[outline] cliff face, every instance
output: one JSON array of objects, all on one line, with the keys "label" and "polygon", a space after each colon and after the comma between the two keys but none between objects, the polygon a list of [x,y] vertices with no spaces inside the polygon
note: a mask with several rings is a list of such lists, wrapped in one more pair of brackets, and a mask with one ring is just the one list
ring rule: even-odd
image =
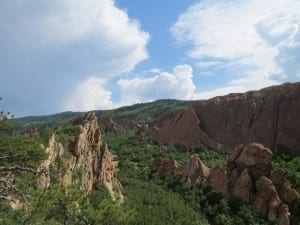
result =
[{"label": "cliff face", "polygon": [[287,84],[267,88],[254,92],[249,92],[242,94],[232,94],[220,97],[216,97],[206,101],[201,101],[190,109],[185,110],[179,115],[175,116],[157,124],[158,129],[153,133],[153,139],[162,144],[170,143],[182,145],[188,147],[197,147],[203,145],[220,152],[229,150],[238,145],[256,142],[260,143],[274,151],[279,147],[283,149],[288,153],[294,155],[300,155],[300,82],[293,84]]},{"label": "cliff face", "polygon": [[[113,199],[118,199],[122,201],[121,186],[116,177],[116,171],[112,155],[109,151],[106,144],[102,141],[101,136],[100,128],[97,121],[97,118],[94,113],[86,113],[71,121],[71,125],[68,129],[63,127],[54,134],[52,136],[49,142],[49,146],[46,150],[49,155],[48,159],[44,161],[41,167],[49,171],[48,175],[41,178],[40,181],[40,186],[48,187],[51,183],[51,172],[50,167],[54,168],[55,171],[58,171],[58,179],[61,185],[79,184],[88,196],[92,192],[94,184],[99,181],[105,185],[110,193]],[[61,136],[66,134],[67,132],[67,136]],[[70,134],[70,129],[73,132]]]}]

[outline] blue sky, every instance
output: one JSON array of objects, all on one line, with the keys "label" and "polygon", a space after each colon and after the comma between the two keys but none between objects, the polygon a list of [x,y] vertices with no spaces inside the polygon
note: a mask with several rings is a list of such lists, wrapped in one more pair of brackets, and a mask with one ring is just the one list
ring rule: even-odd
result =
[{"label": "blue sky", "polygon": [[43,0],[1,0],[0,8],[0,95],[3,99],[0,108],[12,112],[17,116],[48,114],[71,110],[80,111],[111,108],[164,98],[189,99],[204,99],[234,92],[240,92],[288,82],[300,81],[300,13],[300,2],[296,0],[247,0],[207,0],[163,1],[153,0],[149,1],[133,0]]}]

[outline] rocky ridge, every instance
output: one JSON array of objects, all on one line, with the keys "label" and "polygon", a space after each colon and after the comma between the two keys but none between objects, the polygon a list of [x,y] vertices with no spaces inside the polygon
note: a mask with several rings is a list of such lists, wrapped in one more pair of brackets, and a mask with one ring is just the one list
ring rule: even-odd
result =
[{"label": "rocky ridge", "polygon": [[59,176],[58,179],[60,184],[64,186],[72,184],[79,184],[88,196],[92,191],[94,186],[97,182],[101,182],[105,185],[113,199],[123,201],[123,197],[121,191],[121,185],[116,176],[115,162],[113,162],[113,156],[109,151],[106,143],[102,141],[101,133],[95,113],[88,112],[76,118],[71,122],[71,126],[78,128],[78,133],[73,134],[73,140],[61,141],[58,134],[53,134],[49,142],[49,146],[46,150],[49,155],[48,159],[43,162],[40,169],[45,169],[50,172],[40,178],[39,182],[40,186],[47,187],[51,184],[50,174],[51,172],[50,167],[54,167],[58,172]]},{"label": "rocky ridge", "polygon": [[257,91],[251,91],[241,94],[230,94],[225,96],[212,98],[212,99],[198,102],[191,108],[184,110],[178,114],[168,114],[161,119],[152,122],[151,127],[155,128],[152,135],[154,140],[160,144],[176,144],[184,146],[188,148],[195,148],[202,145],[220,152],[229,150],[242,143],[247,144],[255,142],[260,143],[269,148],[274,152],[280,149],[292,155],[300,156],[300,83],[294,83],[270,87]]},{"label": "rocky ridge", "polygon": [[226,197],[233,199],[242,203],[250,204],[254,211],[263,215],[270,220],[278,219],[279,225],[289,225],[290,209],[299,198],[299,194],[290,186],[289,182],[285,179],[285,175],[283,171],[272,171],[272,151],[260,144],[253,143],[245,146],[241,145],[235,148],[231,153],[226,168],[209,168],[202,162],[197,154],[192,155],[186,165],[181,165],[175,160],[170,160],[162,158],[157,158],[153,160],[151,167],[162,177],[167,176],[175,172],[180,174],[182,182],[195,186],[201,182],[205,182],[216,192]]}]

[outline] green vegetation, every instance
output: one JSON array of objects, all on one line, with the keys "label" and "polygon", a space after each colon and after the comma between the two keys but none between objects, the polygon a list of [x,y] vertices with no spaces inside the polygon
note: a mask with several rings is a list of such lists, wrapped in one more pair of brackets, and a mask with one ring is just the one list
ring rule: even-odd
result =
[{"label": "green vegetation", "polygon": [[[12,136],[13,129],[6,116],[1,116],[0,122],[0,225],[18,225],[22,224],[43,225],[58,225],[62,224],[75,225],[94,225],[98,224],[105,225],[130,225],[135,213],[135,212],[112,201],[106,189],[101,184],[97,184],[91,196],[86,196],[80,188],[76,185],[65,187],[60,186],[58,182],[58,171],[54,167],[50,168],[51,182],[51,187],[44,189],[38,185],[38,177],[47,171],[37,169],[43,161],[48,157],[41,145],[45,144],[45,137],[50,135],[45,133],[44,138],[35,138],[20,135]],[[75,127],[69,127],[67,126],[58,132],[61,139],[65,141],[71,141],[77,130]],[[75,175],[80,176],[81,171],[77,170]],[[12,203],[16,208],[11,208]],[[62,162],[55,162],[62,165]]]},{"label": "green vegetation", "polygon": [[[163,114],[170,111],[176,111],[192,105],[195,101],[166,100],[159,100],[154,102],[137,104],[130,106],[122,107],[117,109],[111,110],[100,110],[96,111],[97,116],[106,115],[111,115],[114,120],[121,119],[131,119],[137,121],[138,123],[145,124],[149,122],[152,119],[160,117]],[[62,113],[53,115],[45,116],[33,116],[16,119],[13,120],[13,123],[17,125],[19,131],[22,132],[34,127],[38,128],[41,132],[48,129],[52,130],[54,128],[66,123],[80,114],[80,112],[64,112]]]},{"label": "green vegetation", "polygon": [[[300,157],[293,157],[280,153],[274,157],[273,164],[273,166],[274,170],[279,169],[285,171],[287,179],[294,189],[295,188],[300,194]],[[300,201],[299,201],[295,203],[294,210],[293,209],[292,214],[291,218],[292,224],[300,225],[300,213],[299,215],[300,209]]]},{"label": "green vegetation", "polygon": [[263,101],[263,99],[264,101],[267,96],[267,94],[261,91],[255,91],[254,93],[254,97],[258,99]]},{"label": "green vegetation", "polygon": [[60,128],[55,132],[57,139],[58,142],[65,143],[73,143],[76,139],[76,137],[80,134],[81,128],[80,130],[80,125],[66,125]]},{"label": "green vegetation", "polygon": [[106,133],[104,139],[108,142],[110,150],[118,155],[119,163],[119,169],[118,176],[123,186],[125,198],[125,206],[130,208],[136,211],[135,216],[131,224],[134,225],[139,225],[143,224],[148,225],[186,225],[200,225],[209,224],[201,213],[197,212],[188,204],[184,200],[180,194],[166,189],[165,185],[158,178],[156,183],[153,179],[148,180],[151,171],[149,167],[153,157],[160,156],[169,156],[174,157],[178,160],[186,160],[188,157],[188,153],[184,152],[178,152],[178,154],[171,152],[162,151],[158,146],[147,144],[147,142],[138,142],[133,131],[119,131],[116,136]]},{"label": "green vegetation", "polygon": [[116,136],[111,134],[105,134],[104,139],[108,142],[110,150],[119,156],[119,171],[118,175],[124,188],[124,192],[126,197],[125,204],[136,210],[136,216],[131,224],[214,224],[218,225],[253,224],[257,225],[274,224],[252,212],[249,206],[245,205],[226,199],[212,191],[207,185],[203,184],[195,188],[181,183],[179,174],[173,174],[162,180],[150,168],[152,159],[159,156],[174,159],[182,163],[186,163],[190,155],[194,153],[198,153],[200,157],[205,163],[211,167],[218,166],[225,166],[227,159],[227,155],[218,153],[200,148],[188,151],[173,146],[169,146],[162,148],[152,144],[150,140],[143,142],[139,142],[132,131],[119,131]]},{"label": "green vegetation", "polygon": [[[192,149],[188,151],[179,146],[157,146],[150,140],[138,141],[134,131],[118,130],[116,134],[106,133],[102,135],[113,154],[117,155],[118,165],[118,177],[123,187],[124,201],[121,205],[112,201],[107,189],[100,183],[96,184],[90,196],[85,195],[78,185],[64,187],[60,186],[58,181],[59,173],[65,169],[62,158],[68,158],[73,153],[67,152],[55,161],[55,165],[50,168],[51,180],[51,186],[45,190],[37,184],[38,177],[42,172],[36,169],[47,156],[41,145],[46,146],[55,126],[59,127],[55,132],[57,140],[70,147],[75,141],[80,131],[80,125],[60,125],[76,115],[76,113],[65,113],[47,117],[34,117],[17,120],[22,126],[19,130],[35,127],[42,129],[41,136],[33,138],[20,135],[12,136],[13,126],[7,118],[7,114],[3,112],[0,115],[0,168],[5,168],[0,171],[0,224],[9,225],[29,224],[38,225],[55,224],[81,225],[92,224],[111,225],[198,225],[234,225],[238,224],[261,225],[269,225],[277,223],[268,221],[252,211],[249,206],[227,199],[212,191],[210,187],[203,183],[196,187],[181,183],[179,174],[175,173],[161,179],[150,167],[152,160],[156,157],[165,157],[176,160],[181,163],[186,163],[191,154],[197,153],[203,162],[210,167],[222,167],[226,165],[227,155],[218,153],[202,148]],[[151,103],[141,104],[109,111],[98,111],[97,115],[110,114],[116,119],[123,118],[135,119],[140,123],[147,123],[150,118],[155,118],[170,110],[179,110],[193,102],[164,100]],[[283,169],[287,174],[287,178],[295,189],[300,193],[300,157],[290,157],[283,154],[277,154],[272,165],[276,169]],[[300,225],[300,203],[296,202],[291,219],[293,225]],[[25,204],[21,209],[13,210],[9,205],[10,197]],[[74,180],[82,176],[82,170],[76,170]],[[256,98],[263,98],[259,93]]]}]

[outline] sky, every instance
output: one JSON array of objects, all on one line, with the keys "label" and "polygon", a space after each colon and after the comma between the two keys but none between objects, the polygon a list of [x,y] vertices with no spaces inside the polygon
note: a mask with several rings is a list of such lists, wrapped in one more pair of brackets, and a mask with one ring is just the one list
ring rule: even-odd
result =
[{"label": "sky", "polygon": [[1,98],[0,109],[12,112],[15,116],[42,115],[68,111],[81,111],[116,108],[121,106],[167,98],[184,100],[207,99],[215,96],[246,91],[284,83],[300,81],[300,0],[188,0],[182,1],[166,0],[162,1],[120,0],[0,0],[0,94]]}]

